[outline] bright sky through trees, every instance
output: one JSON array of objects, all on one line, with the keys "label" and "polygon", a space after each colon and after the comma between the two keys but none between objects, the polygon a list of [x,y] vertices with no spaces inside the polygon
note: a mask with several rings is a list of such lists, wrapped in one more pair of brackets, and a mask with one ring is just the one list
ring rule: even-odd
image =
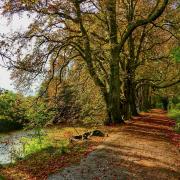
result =
[{"label": "bright sky through trees", "polygon": [[[10,33],[12,33],[16,31],[22,31],[26,29],[30,21],[30,18],[28,16],[24,15],[23,17],[19,17],[18,15],[14,15],[13,19],[9,21],[8,21],[6,17],[0,16],[0,34],[2,34],[6,35]],[[13,83],[10,79],[10,71],[0,66],[0,87],[3,88],[10,90],[14,90],[14,88],[12,84]],[[2,64],[2,60],[0,57],[0,64]]]}]

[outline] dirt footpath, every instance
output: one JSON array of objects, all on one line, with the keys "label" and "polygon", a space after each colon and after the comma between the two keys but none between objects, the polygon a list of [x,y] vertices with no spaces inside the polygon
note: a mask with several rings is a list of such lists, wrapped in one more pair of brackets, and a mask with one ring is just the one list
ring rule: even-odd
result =
[{"label": "dirt footpath", "polygon": [[127,180],[135,179],[140,180],[180,180],[180,155],[178,147],[176,147],[169,137],[173,132],[172,127],[174,123],[171,119],[169,119],[163,111],[159,110],[152,110],[151,113],[145,113],[138,117],[133,118],[133,120],[122,127],[119,127],[117,131],[112,132],[102,145],[98,146],[97,150],[89,154],[87,158],[81,160],[80,164],[77,164],[67,168],[56,174],[49,176],[48,180]]}]

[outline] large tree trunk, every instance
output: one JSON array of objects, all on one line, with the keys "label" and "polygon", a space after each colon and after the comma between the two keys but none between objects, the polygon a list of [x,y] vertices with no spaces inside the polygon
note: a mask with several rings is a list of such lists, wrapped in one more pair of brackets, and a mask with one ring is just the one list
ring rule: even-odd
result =
[{"label": "large tree trunk", "polygon": [[135,87],[133,82],[133,78],[129,76],[126,80],[125,83],[124,93],[125,95],[126,101],[124,105],[124,115],[126,119],[128,119],[132,116],[137,116],[138,114],[136,106],[136,102]]},{"label": "large tree trunk", "polygon": [[138,93],[138,97],[140,109],[142,111],[146,111],[150,109],[151,109],[151,99],[150,90],[150,86],[147,84],[139,88]]},{"label": "large tree trunk", "polygon": [[129,81],[127,77],[124,82],[124,89],[125,101],[123,107],[123,111],[124,117],[125,119],[129,119],[131,116],[130,101],[129,95],[130,95]]},{"label": "large tree trunk", "polygon": [[121,83],[119,75],[119,64],[116,58],[118,58],[118,57],[114,51],[112,54],[112,56],[114,61],[111,61],[110,73],[109,92],[108,94],[104,95],[104,99],[106,104],[107,114],[108,117],[107,118],[105,124],[109,125],[110,124],[118,124],[123,122],[122,113],[123,110],[121,100]]},{"label": "large tree trunk", "polygon": [[120,97],[121,93],[121,84],[119,76],[119,66],[118,61],[115,60],[111,65],[111,69],[110,84],[109,100],[109,104],[108,104],[110,112],[110,119],[112,122],[113,123],[119,123],[123,122],[122,117],[121,110],[122,112],[121,105],[121,101]]},{"label": "large tree trunk", "polygon": [[129,87],[130,89],[130,96],[129,94],[130,98],[130,105],[132,116],[137,116],[138,114],[136,104],[136,96],[135,92],[136,94],[135,90],[136,91],[134,83],[131,81],[131,86]]},{"label": "large tree trunk", "polygon": [[120,101],[121,89],[120,72],[119,74],[120,69],[119,62],[120,60],[118,48],[117,34],[118,34],[117,30],[116,13],[116,0],[108,0],[107,3],[107,8],[109,23],[109,34],[110,38],[109,42],[111,47],[110,69],[110,73],[109,92],[109,100],[107,106],[108,111],[109,115],[109,121],[116,124],[119,123],[123,122],[121,112],[121,103]]},{"label": "large tree trunk", "polygon": [[118,124],[119,124],[124,122],[122,117],[122,113],[121,113],[123,110],[122,104],[120,102],[120,97],[119,93],[120,94],[118,90],[117,90],[118,88],[113,89],[114,87],[114,86],[113,84],[112,91],[109,92],[108,97],[107,96],[105,97],[104,98],[106,106],[106,111],[107,117],[105,121],[105,125]]}]

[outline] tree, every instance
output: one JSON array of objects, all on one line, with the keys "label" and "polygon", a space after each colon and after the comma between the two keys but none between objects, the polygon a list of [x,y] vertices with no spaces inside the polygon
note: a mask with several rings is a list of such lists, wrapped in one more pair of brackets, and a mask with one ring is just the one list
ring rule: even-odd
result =
[{"label": "tree", "polygon": [[[171,85],[175,84],[179,82],[178,74],[177,69],[178,71],[179,65],[172,62],[170,55],[171,48],[177,45],[178,41],[178,36],[176,32],[179,26],[178,18],[175,6],[176,2],[170,2],[168,8],[165,13],[156,21],[138,28],[130,35],[128,39],[127,46],[123,49],[124,61],[123,70],[125,73],[124,92],[126,100],[124,104],[125,112],[125,117],[129,117],[131,115],[137,115],[137,111],[136,107],[140,102],[141,110],[150,108],[150,92],[155,88],[162,88],[161,84],[166,84]],[[162,73],[167,77],[174,77],[174,81],[169,84],[168,82],[168,78],[164,78],[157,82],[157,78],[153,75],[153,71],[164,65],[165,63],[168,67],[172,67],[171,71],[169,70],[161,69]],[[126,4],[126,15],[127,21],[134,21],[135,15],[134,17],[135,7],[131,5],[131,1],[127,2],[123,2]],[[147,72],[149,65],[153,68]],[[148,5],[146,1],[145,0],[144,5]],[[172,18],[173,14],[177,18]],[[141,13],[144,14],[144,12]]]},{"label": "tree", "polygon": [[[155,22],[164,12],[168,4],[168,0],[160,0],[150,2],[145,0],[139,1],[132,0],[128,1],[112,0],[99,1],[87,0],[73,0],[43,1],[39,0],[35,1],[23,1],[19,0],[13,1],[10,0],[3,3],[4,14],[9,15],[26,12],[35,14],[36,18],[33,23],[29,26],[29,30],[22,34],[16,34],[11,38],[12,46],[16,51],[17,58],[14,62],[9,60],[9,66],[15,68],[13,75],[15,77],[17,84],[27,82],[31,84],[34,79],[40,74],[47,78],[49,83],[53,79],[55,74],[62,75],[62,68],[70,66],[69,62],[84,62],[88,71],[96,86],[98,87],[106,105],[107,116],[107,123],[119,123],[123,122],[122,116],[125,114],[123,106],[125,102],[129,101],[129,105],[134,103],[135,89],[133,80],[135,71],[132,68],[132,63],[126,65],[123,58],[127,43],[129,47],[128,55],[131,61],[134,62],[132,50],[134,38],[133,33],[139,29]],[[28,49],[28,42],[34,44],[32,52],[28,52],[26,56],[22,53],[24,48]],[[124,81],[124,74],[126,71],[133,76]],[[57,63],[63,59],[59,68],[55,68]],[[127,83],[126,96],[124,93],[124,87]],[[14,45],[19,43],[20,44],[18,48]],[[135,112],[134,104],[131,108]],[[130,98],[127,97],[130,92]],[[127,8],[130,10],[126,13]],[[68,75],[65,72],[64,76]],[[126,69],[123,67],[127,65]]]},{"label": "tree", "polygon": [[5,92],[0,94],[0,118],[1,120],[5,120],[15,122],[23,125],[23,124],[28,122],[26,115],[26,107],[22,106],[24,105],[24,99],[21,94],[16,94],[12,92],[6,90]]}]

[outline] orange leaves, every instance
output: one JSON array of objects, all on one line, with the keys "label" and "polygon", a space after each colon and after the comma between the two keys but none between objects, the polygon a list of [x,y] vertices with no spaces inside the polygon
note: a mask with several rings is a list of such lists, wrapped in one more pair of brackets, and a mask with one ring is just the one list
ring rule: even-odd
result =
[{"label": "orange leaves", "polygon": [[180,134],[174,133],[176,132],[170,131],[172,132],[168,132],[167,134],[173,144],[180,149]]},{"label": "orange leaves", "polygon": [[58,10],[56,6],[52,4],[49,4],[48,6],[48,10],[51,12],[57,11]]},{"label": "orange leaves", "polygon": [[4,13],[9,12],[13,9],[13,7],[11,3],[6,3],[4,6],[4,12],[3,10]]}]

